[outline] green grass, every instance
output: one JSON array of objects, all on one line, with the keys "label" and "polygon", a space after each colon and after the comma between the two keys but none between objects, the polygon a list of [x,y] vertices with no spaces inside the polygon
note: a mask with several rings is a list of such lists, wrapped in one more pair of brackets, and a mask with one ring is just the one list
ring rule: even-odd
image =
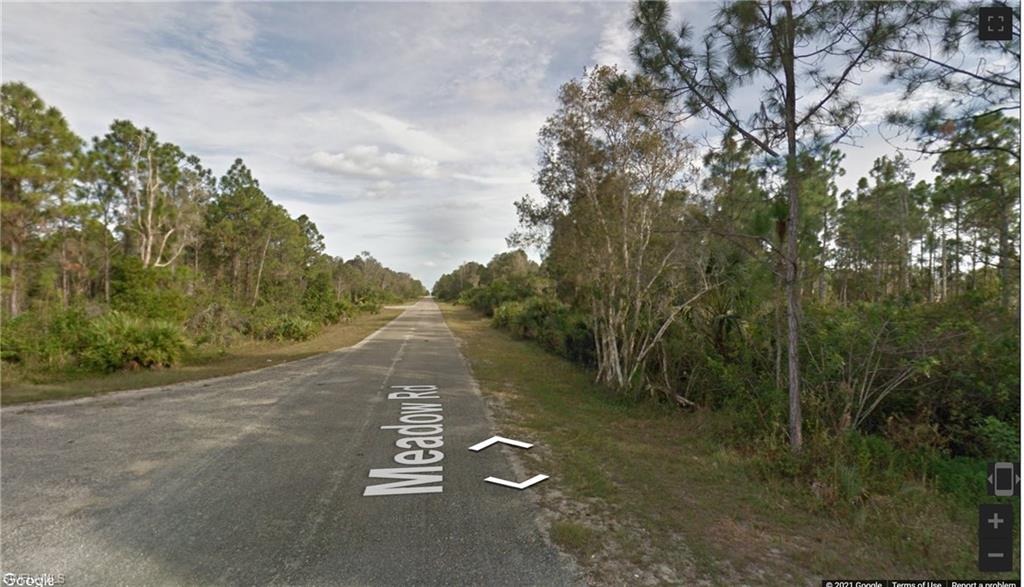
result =
[{"label": "green grass", "polygon": [[347,322],[326,327],[318,336],[304,342],[246,341],[221,352],[191,350],[179,366],[165,369],[126,371],[104,375],[88,372],[69,371],[43,374],[24,374],[4,365],[0,403],[8,405],[28,402],[77,398],[115,391],[153,387],[229,375],[303,358],[355,344],[399,315],[402,310],[386,308],[377,314],[362,314]]},{"label": "green grass", "polygon": [[871,496],[855,508],[831,509],[814,498],[814,488],[778,476],[759,455],[739,452],[722,441],[728,415],[703,411],[689,413],[648,403],[626,403],[593,382],[592,373],[492,327],[489,320],[466,308],[443,304],[445,316],[494,411],[499,429],[506,435],[518,434],[538,445],[524,456],[530,469],[548,473],[552,479],[538,488],[542,503],[553,518],[549,531],[553,540],[578,559],[590,581],[598,584],[710,582],[714,584],[819,585],[822,578],[982,578],[976,567],[976,510],[919,482],[908,480],[896,494]]}]

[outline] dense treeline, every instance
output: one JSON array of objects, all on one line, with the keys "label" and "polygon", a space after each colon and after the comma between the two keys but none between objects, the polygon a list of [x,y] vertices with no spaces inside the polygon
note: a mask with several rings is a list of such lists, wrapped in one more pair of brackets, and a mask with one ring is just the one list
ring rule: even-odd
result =
[{"label": "dense treeline", "polygon": [[[809,474],[830,498],[858,500],[869,491],[894,491],[905,469],[976,496],[984,466],[973,459],[1018,457],[1020,292],[1019,121],[1004,113],[1019,108],[1019,92],[1001,90],[1020,65],[992,74],[987,92],[983,75],[960,81],[956,67],[942,68],[943,58],[957,54],[964,7],[942,4],[726,2],[699,48],[689,47],[690,32],[670,33],[666,4],[647,1],[636,5],[636,54],[642,73],[630,78],[612,68],[598,67],[561,87],[559,107],[540,131],[539,195],[517,203],[521,227],[509,240],[513,246],[538,246],[544,258],[537,268],[520,251],[499,255],[487,266],[468,262],[440,279],[433,289],[437,297],[471,305],[492,316],[495,323],[595,370],[597,379],[628,398],[650,397],[685,407],[713,409],[730,416],[736,441],[778,457],[786,472]],[[949,93],[955,113],[935,108],[920,117],[891,116],[889,121],[913,132],[921,151],[933,156],[935,180],[922,182],[911,170],[907,156],[896,150],[881,156],[853,190],[839,191],[844,156],[834,145],[857,123],[858,106],[843,90],[849,72],[870,62],[887,65],[909,94],[929,84]],[[926,58],[896,25],[902,17],[951,35],[947,52]],[[675,122],[685,115],[706,118],[723,130],[717,145],[700,151]],[[728,103],[732,88],[763,80],[765,101],[747,120]],[[841,77],[822,73],[822,58],[849,66]],[[822,100],[800,111],[799,92]],[[996,45],[983,49],[1013,58],[1012,47]],[[799,69],[793,63],[805,58],[820,68]],[[807,25],[802,29],[786,28],[793,18]]]},{"label": "dense treeline", "polygon": [[30,372],[72,368],[109,371],[131,366],[166,366],[175,363],[191,345],[225,346],[240,337],[263,339],[306,339],[323,327],[364,311],[378,311],[381,304],[423,295],[425,288],[408,275],[384,267],[366,251],[347,260],[325,254],[323,238],[313,221],[304,215],[294,218],[266,195],[240,158],[218,179],[197,157],[159,139],[155,132],[123,120],[114,121],[106,134],[86,144],[71,131],[61,113],[21,82],[2,85],[2,258],[3,359],[7,368],[17,363]]}]

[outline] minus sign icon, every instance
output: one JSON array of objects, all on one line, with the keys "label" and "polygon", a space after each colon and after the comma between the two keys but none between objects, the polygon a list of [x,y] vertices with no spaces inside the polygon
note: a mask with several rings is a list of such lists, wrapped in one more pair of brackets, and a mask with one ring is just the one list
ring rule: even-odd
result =
[{"label": "minus sign icon", "polygon": [[987,553],[986,557],[991,558],[1003,558],[1005,554],[1001,553]]}]

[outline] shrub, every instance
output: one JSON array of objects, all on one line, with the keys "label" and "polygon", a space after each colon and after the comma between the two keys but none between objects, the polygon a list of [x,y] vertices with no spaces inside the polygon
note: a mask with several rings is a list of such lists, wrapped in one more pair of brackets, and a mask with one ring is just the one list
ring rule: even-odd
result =
[{"label": "shrub", "polygon": [[302,299],[302,306],[305,317],[320,324],[333,324],[345,317],[344,310],[345,306],[336,301],[336,295],[329,275],[325,273],[318,273],[313,276],[307,286]]},{"label": "shrub", "polygon": [[534,340],[547,350],[573,361],[590,367],[596,363],[594,345],[594,338],[585,315],[574,310],[569,306],[553,298],[534,296],[521,301],[507,301],[498,306],[494,310],[492,323],[497,327],[505,329],[518,336]]},{"label": "shrub", "polygon": [[145,318],[182,323],[187,319],[191,311],[192,301],[184,292],[186,288],[184,271],[176,271],[170,267],[156,268],[144,268],[138,257],[128,256],[120,260],[113,268],[111,278],[111,308]]},{"label": "shrub", "polygon": [[79,306],[73,306],[65,310],[59,310],[48,315],[37,310],[22,314],[15,318],[3,321],[3,331],[0,343],[2,350],[2,360],[14,363],[20,363],[32,368],[44,367],[49,369],[62,367],[72,364],[85,347],[89,344],[89,319],[85,309]]},{"label": "shrub", "polygon": [[1019,434],[1016,428],[992,416],[988,416],[982,419],[978,425],[976,435],[979,441],[979,456],[995,460],[1019,460],[1020,453]]},{"label": "shrub", "polygon": [[496,327],[512,331],[514,323],[518,322],[520,316],[523,312],[523,306],[522,302],[514,301],[516,302],[506,302],[495,309],[493,315],[492,324]]},{"label": "shrub", "polygon": [[357,307],[347,299],[344,298],[335,302],[335,307],[334,311],[338,317],[334,322],[346,321],[351,319],[357,312]]},{"label": "shrub", "polygon": [[722,361],[709,361],[710,375],[701,378],[719,382],[724,386],[724,392],[720,394],[721,403],[716,405],[721,411],[730,415],[729,441],[741,445],[755,445],[770,454],[778,456],[788,454],[789,450],[789,439],[786,425],[788,410],[788,397],[785,390],[777,388],[772,385],[734,390],[732,386],[738,386],[744,378],[736,372],[743,370]]},{"label": "shrub", "polygon": [[382,302],[375,300],[369,299],[367,300],[361,300],[356,306],[356,310],[361,313],[378,314],[382,308]]},{"label": "shrub", "polygon": [[221,347],[228,347],[245,328],[245,321],[241,313],[233,306],[215,301],[206,306],[190,318],[186,324],[186,327],[198,346],[207,344]]},{"label": "shrub", "polygon": [[973,504],[978,503],[985,499],[986,477],[986,462],[965,457],[955,457],[951,458],[939,455],[934,455],[928,460],[927,471],[940,491],[953,496],[963,504]]},{"label": "shrub", "polygon": [[247,331],[254,338],[265,340],[293,340],[298,341],[307,340],[318,334],[319,326],[311,321],[296,315],[288,314],[267,316],[265,312],[261,312],[251,318],[248,324]]},{"label": "shrub", "polygon": [[167,321],[149,320],[131,316],[115,311],[95,319],[91,325],[89,346],[82,353],[82,365],[87,368],[108,372],[126,368],[146,367],[169,367],[178,361],[186,346],[185,339],[179,327]]},{"label": "shrub", "polygon": [[278,321],[274,330],[274,336],[279,339],[291,340],[295,340],[299,341],[311,338],[317,334],[318,330],[317,326],[311,321],[295,316],[284,316]]},{"label": "shrub", "polygon": [[535,296],[539,287],[528,279],[524,278],[499,278],[485,286],[479,286],[466,290],[460,294],[458,303],[471,307],[483,313],[488,317],[492,317],[496,309],[503,304],[508,302],[527,299]]},{"label": "shrub", "polygon": [[43,354],[45,323],[40,316],[32,312],[26,312],[14,318],[4,318],[2,325],[2,336],[0,336],[0,356],[5,362],[30,364],[35,363]]},{"label": "shrub", "polygon": [[[866,385],[874,394],[905,370],[910,375],[888,393],[858,426],[861,431],[882,434],[904,446],[926,443],[957,455],[982,457],[982,447],[999,436],[998,424],[979,425],[989,416],[1014,430],[1018,428],[1019,376],[1019,336],[1012,322],[1005,320],[1001,312],[966,298],[955,302],[909,306],[896,303],[862,303],[836,307],[807,306],[803,350],[807,353],[805,375],[805,425],[812,431],[817,425],[827,429],[841,429],[856,401],[851,391]],[[906,424],[893,427],[892,422]]]}]

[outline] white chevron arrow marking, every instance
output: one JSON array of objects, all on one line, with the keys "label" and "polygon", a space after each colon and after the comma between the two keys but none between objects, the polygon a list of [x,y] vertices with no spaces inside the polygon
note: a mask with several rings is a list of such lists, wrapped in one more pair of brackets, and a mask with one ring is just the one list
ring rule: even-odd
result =
[{"label": "white chevron arrow marking", "polygon": [[506,480],[494,477],[487,477],[484,481],[516,489],[522,490],[550,478],[547,475],[539,474],[521,483],[516,483]]},{"label": "white chevron arrow marking", "polygon": [[503,443],[525,449],[529,449],[533,446],[532,444],[503,437],[496,435],[486,440],[469,447],[469,450],[477,452],[497,443]]}]

